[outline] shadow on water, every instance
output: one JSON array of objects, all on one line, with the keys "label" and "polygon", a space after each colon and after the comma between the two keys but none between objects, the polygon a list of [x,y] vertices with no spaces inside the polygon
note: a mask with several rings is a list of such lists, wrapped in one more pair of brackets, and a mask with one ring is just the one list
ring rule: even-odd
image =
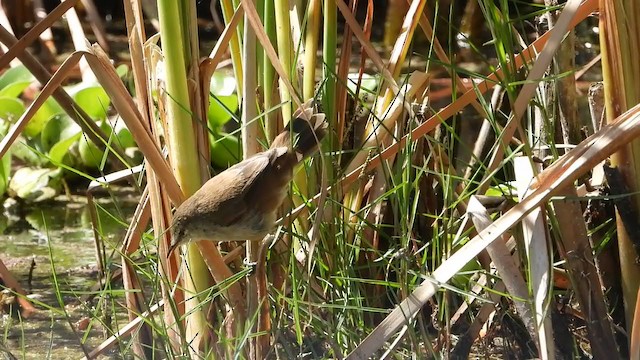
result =
[{"label": "shadow on water", "polygon": [[[98,274],[96,263],[94,236],[89,208],[85,197],[74,196],[70,199],[61,196],[54,201],[36,206],[11,207],[0,219],[0,257],[27,292],[38,311],[24,319],[10,304],[0,309],[0,330],[4,334],[0,339],[0,358],[11,358],[7,351],[19,358],[33,359],[45,357],[56,359],[77,359],[84,355],[81,342],[88,352],[110,335],[103,324],[108,324],[116,328],[125,320],[126,314],[111,314],[109,300],[102,296],[89,301],[85,301],[91,287],[96,284]],[[118,195],[117,204],[110,198],[98,198],[97,205],[99,220],[99,232],[110,249],[117,248],[125,234],[127,221],[135,210],[136,197],[133,192],[125,192],[123,196]],[[54,268],[59,291],[54,281]]]}]

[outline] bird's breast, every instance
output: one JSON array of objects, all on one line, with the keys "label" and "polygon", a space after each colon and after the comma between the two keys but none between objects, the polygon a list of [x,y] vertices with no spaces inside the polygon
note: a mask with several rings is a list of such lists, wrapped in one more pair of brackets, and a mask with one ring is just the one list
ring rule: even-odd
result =
[{"label": "bird's breast", "polygon": [[261,240],[273,229],[275,222],[275,213],[265,213],[254,210],[246,212],[242,217],[227,225],[221,225],[211,221],[211,219],[204,218],[200,221],[193,223],[192,238],[196,239],[198,238],[216,241],[256,241]]}]

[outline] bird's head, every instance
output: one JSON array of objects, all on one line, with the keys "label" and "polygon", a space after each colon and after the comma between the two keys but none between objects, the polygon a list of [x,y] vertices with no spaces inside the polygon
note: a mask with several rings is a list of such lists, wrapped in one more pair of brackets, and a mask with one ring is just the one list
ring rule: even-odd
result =
[{"label": "bird's head", "polygon": [[180,245],[184,245],[190,240],[190,236],[188,233],[187,218],[181,215],[181,214],[178,210],[174,215],[172,224],[171,229],[171,243],[167,255],[170,256]]}]

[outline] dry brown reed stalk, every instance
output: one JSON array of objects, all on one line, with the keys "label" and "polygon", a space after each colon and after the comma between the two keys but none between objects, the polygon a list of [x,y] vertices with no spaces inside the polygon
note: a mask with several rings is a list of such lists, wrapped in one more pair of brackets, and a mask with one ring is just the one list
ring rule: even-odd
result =
[{"label": "dry brown reed stalk", "polygon": [[26,48],[31,44],[45,31],[50,28],[57,21],[61,19],[64,14],[78,2],[78,0],[68,0],[61,3],[43,19],[37,23],[13,45],[10,48],[5,54],[0,57],[0,68],[6,67],[14,59],[18,57],[19,58],[18,54],[23,54]]},{"label": "dry brown reed stalk", "polygon": [[[238,25],[242,19],[244,14],[244,7],[238,7],[229,21],[227,26],[225,27],[209,57],[202,60],[199,66],[200,70],[200,85],[203,90],[208,88],[212,77],[220,62],[223,58],[228,49],[231,40],[236,33]],[[203,92],[202,110],[204,114],[209,107],[209,96]]]},{"label": "dry brown reed stalk", "polygon": [[[165,305],[163,299],[149,307],[149,310],[138,315],[128,323],[123,326],[113,335],[104,341],[102,343],[89,353],[89,356],[84,359],[92,359],[104,354],[111,349],[128,336],[139,330],[140,326]],[[225,264],[229,264],[236,258],[242,254],[243,247],[238,247],[224,256],[223,260]],[[240,307],[245,302],[241,302]]]},{"label": "dry brown reed stalk", "polygon": [[166,190],[169,198],[175,204],[181,203],[183,197],[175,178],[172,173],[158,146],[145,123],[143,115],[139,112],[135,103],[128,93],[107,57],[99,48],[94,46],[90,52],[82,53],[74,53],[85,55],[98,80],[110,97],[115,108],[126,124],[140,148],[148,162],[158,176]]},{"label": "dry brown reed stalk", "polygon": [[123,339],[135,332],[146,321],[148,317],[156,313],[164,304],[162,299],[159,302],[149,307],[149,310],[141,314],[132,321],[122,327],[113,335],[100,344],[100,345],[87,354],[82,360],[88,360],[97,358],[114,347]]},{"label": "dry brown reed stalk", "polygon": [[[142,171],[142,166],[140,165],[133,168],[117,171],[91,181],[86,191],[87,202],[91,219],[93,225],[94,243],[96,250],[96,256],[100,281],[106,274],[106,270],[105,266],[106,260],[105,247],[102,241],[98,223],[99,219],[93,193],[101,189],[107,184],[113,184],[125,180],[130,181],[134,176]],[[136,224],[131,222],[129,230],[137,226],[146,227],[147,223],[145,220],[144,224]],[[143,202],[145,197],[148,196],[146,187],[141,197],[142,199],[139,205]],[[123,246],[122,253],[130,254],[134,251],[128,252],[125,251],[126,246]],[[127,237],[125,235],[125,245],[127,241]],[[135,245],[136,249],[138,245]]]},{"label": "dry brown reed stalk", "polygon": [[[509,234],[504,234],[501,240],[496,241],[486,247],[486,249],[489,254],[498,274],[502,280],[508,292],[514,299],[514,306],[533,340],[537,338],[536,319],[529,304],[529,292],[524,278],[520,272],[519,261],[513,259],[507,245],[509,238]],[[488,227],[492,221],[486,209],[474,195],[469,199],[469,205],[467,209],[467,213],[471,218],[476,230],[480,232]],[[545,252],[542,256],[547,256]]]},{"label": "dry brown reed stalk", "polygon": [[[492,89],[503,75],[501,69],[497,69],[483,80],[476,83],[474,88],[467,91],[451,103],[413,129],[410,134],[405,135],[397,142],[390,145],[369,160],[352,171],[345,174],[333,187],[340,187],[345,190],[347,189],[364,174],[368,173],[380,165],[382,161],[389,159],[404,147],[409,140],[415,141],[436,128],[438,124],[456,114],[473,101],[479,94],[483,94]],[[519,68],[534,58],[534,53],[542,50],[549,39],[550,33],[546,32],[520,53],[514,56],[514,68]],[[586,0],[570,23],[571,29],[592,13],[597,4],[597,0]],[[375,54],[381,60],[369,42],[365,41],[362,29],[355,29],[357,23],[352,15],[343,14],[360,42],[364,45],[368,55]],[[280,224],[297,216],[304,207],[300,206],[294,209],[276,223]],[[380,62],[380,72],[390,75],[388,71]],[[309,200],[314,203],[318,201],[319,194]],[[341,0],[337,0],[338,7],[342,10],[340,3]],[[396,82],[392,77],[384,80]],[[378,66],[375,60],[374,65]]]},{"label": "dry brown reed stalk", "polygon": [[[426,96],[429,75],[416,72],[410,76],[408,85],[402,86],[399,92],[394,90],[395,81],[388,85],[382,81],[379,92],[384,95],[376,100],[376,111],[369,116],[365,128],[364,139],[359,151],[350,162],[346,172],[365,163],[372,149],[384,148],[390,143],[394,130],[404,129],[404,108],[413,101],[421,103]],[[374,206],[374,211],[370,212],[368,220],[376,219],[375,225],[379,225],[382,220],[382,216],[375,213],[383,208],[374,204],[387,190],[387,170],[380,168],[376,170],[368,196],[368,203],[363,203],[363,198],[367,195],[364,189],[366,183],[362,182],[356,187],[346,193],[343,202],[346,210],[342,220],[354,226],[349,226],[347,237],[349,242],[353,242],[356,228],[361,221],[357,221],[355,215],[363,208],[369,205]],[[414,32],[418,25],[418,20],[423,11],[426,1],[413,1],[410,5],[404,20],[401,31],[394,45],[386,68],[394,79],[399,76],[408,52]],[[393,159],[388,159],[385,165],[387,169],[392,167]],[[338,101],[342,101],[340,91],[338,93]],[[363,39],[368,42],[368,38]]]},{"label": "dry brown reed stalk", "polygon": [[[355,101],[359,101],[362,80],[365,68],[365,63],[367,58],[367,54],[364,49],[364,45],[361,45],[360,52],[360,58],[358,76],[356,83],[356,91],[354,95]],[[372,0],[368,0],[366,17],[363,26],[363,30],[366,42],[370,40],[373,23],[374,4]],[[344,144],[345,124],[341,124],[338,120],[338,126],[337,135],[339,144]],[[340,120],[341,112],[346,112],[346,100],[343,109],[339,108],[337,109]],[[349,38],[351,38],[351,29],[347,26],[349,30]],[[337,101],[340,107],[339,99]]]},{"label": "dry brown reed stalk", "polygon": [[633,321],[632,326],[632,330],[629,341],[630,345],[630,352],[631,356],[630,359],[635,360],[640,359],[640,288],[638,294],[636,301],[636,308],[635,306]]},{"label": "dry brown reed stalk", "polygon": [[110,48],[107,38],[104,23],[100,14],[99,13],[94,1],[95,0],[81,0],[82,5],[84,6],[84,10],[86,11],[89,22],[89,24],[98,43],[106,52],[109,52]]},{"label": "dry brown reed stalk", "polygon": [[488,175],[497,169],[504,156],[504,150],[514,136],[516,131],[522,132],[520,121],[529,105],[529,101],[533,96],[536,90],[538,82],[541,80],[548,67],[566,32],[574,27],[577,19],[583,19],[597,8],[597,1],[593,0],[587,0],[580,5],[580,0],[572,0],[568,2],[558,20],[557,24],[551,30],[540,37],[540,39],[549,34],[548,42],[541,51],[527,77],[527,82],[523,87],[513,105],[513,113],[499,136],[498,140],[499,146],[496,147],[494,152],[488,165],[485,177],[479,187],[479,193],[484,193],[489,185],[490,178]]},{"label": "dry brown reed stalk", "polygon": [[[433,28],[427,16],[423,12],[419,19],[419,24],[426,38],[432,41],[434,51],[438,59],[444,64],[452,64],[444,49],[435,35]],[[457,91],[464,91],[466,87],[463,81],[451,67],[449,74],[457,86]],[[476,99],[471,104],[480,116],[486,117],[487,115],[485,110]]]},{"label": "dry brown reed stalk", "polygon": [[[599,21],[606,118],[608,124],[632,106],[640,102],[640,67],[637,62],[640,55],[640,27],[636,19],[640,16],[640,8],[637,2],[628,0],[606,1],[602,0]],[[627,326],[633,324],[633,314],[638,290],[640,286],[640,273],[638,269],[638,258],[640,254],[640,226],[638,222],[638,215],[640,207],[640,196],[630,195],[628,203],[622,206],[616,205],[616,218],[617,240],[620,268],[620,280],[622,287]],[[634,141],[610,158],[612,173],[619,174],[621,179],[617,184],[609,179],[609,188],[614,193],[623,194],[637,194],[640,189],[640,141]]]},{"label": "dry brown reed stalk", "polygon": [[[524,241],[524,247],[528,259],[529,277],[531,292],[531,304],[530,308],[533,312],[534,322],[537,339],[538,350],[541,358],[548,358],[555,354],[553,331],[549,308],[553,306],[554,299],[549,297],[550,282],[551,278],[550,274],[552,267],[550,260],[552,256],[549,247],[550,242],[546,225],[546,213],[544,207],[540,207],[531,211],[522,221],[522,237]],[[514,159],[514,168],[518,197],[520,201],[528,195],[529,187],[541,169],[541,165],[533,163],[528,157],[521,156]]]},{"label": "dry brown reed stalk", "polygon": [[17,301],[20,306],[21,310],[21,315],[26,318],[27,318],[33,313],[37,311],[33,305],[27,300],[26,293],[20,284],[11,273],[0,258],[0,279],[3,283],[3,287],[10,289],[16,293],[17,297]]},{"label": "dry brown reed stalk", "polygon": [[[174,348],[178,346],[179,342],[178,336],[179,332],[170,304],[174,302],[178,313],[184,313],[184,294],[181,286],[174,290],[172,300],[169,296],[171,292],[167,285],[178,281],[178,260],[175,256],[167,259],[166,255],[170,239],[167,230],[169,221],[170,205],[166,190],[161,185],[152,167],[146,167],[149,208],[154,232],[159,237],[158,244],[159,264],[168,280],[161,283],[162,297],[165,308],[163,315],[165,324],[169,324],[168,338]],[[148,47],[143,48],[143,43],[147,38],[144,26],[142,11],[142,5],[137,1],[124,1],[125,19],[131,56],[131,64],[136,92],[136,104],[142,117],[141,124],[152,136],[154,142],[160,145],[160,138],[156,120],[152,121],[151,111],[154,107],[152,97],[148,95],[153,92],[153,86],[147,82],[148,76],[155,67],[155,59]],[[131,264],[127,257],[123,255],[123,282],[127,290],[133,291],[139,289],[131,272],[131,279],[126,279],[124,271],[129,271]],[[134,306],[128,308],[129,318],[135,317],[146,309],[131,295],[127,295],[127,301]],[[134,351],[137,355],[142,355],[141,346],[145,339],[135,343]],[[129,251],[136,249],[135,244],[129,244]],[[133,222],[127,232],[134,233]]]},{"label": "dry brown reed stalk", "polygon": [[[256,93],[258,86],[258,71],[257,46],[256,35],[245,13],[243,45],[243,84],[241,120],[243,158],[247,159],[262,150],[259,141],[261,131],[259,122],[254,121],[258,116]],[[246,305],[247,313],[251,318],[262,319],[266,314],[262,313],[263,307],[259,306],[258,293],[259,282],[266,282],[266,277],[259,278],[255,272],[246,277]],[[280,24],[285,30],[287,37],[278,39],[279,52],[283,67],[290,72],[291,66],[289,36],[290,32],[289,17],[286,15],[286,24]],[[265,340],[269,343],[269,334],[263,334],[253,338],[249,339],[248,353],[250,359],[259,359],[264,357],[262,352]],[[246,257],[252,264],[263,259],[258,259],[258,255],[260,243],[248,242],[246,246]],[[253,334],[257,334],[259,320],[255,320],[246,330]],[[286,103],[282,110],[284,119],[288,119],[291,115],[290,104]],[[284,101],[289,101],[288,92],[281,89],[281,95]],[[283,20],[280,12],[276,10],[276,23]],[[284,47],[288,51],[283,51],[282,44],[287,43]]]},{"label": "dry brown reed stalk", "polygon": [[615,122],[581,143],[564,156],[568,160],[560,166],[552,166],[544,170],[539,177],[540,181],[533,185],[534,191],[484,230],[474,237],[430,274],[432,275],[420,285],[387,316],[348,357],[348,359],[366,359],[378,349],[410,319],[414,316],[437,291],[441,284],[447,282],[469,262],[491,243],[499,238],[517,224],[532,210],[538,207],[571,184],[582,175],[620,148],[640,135],[640,104],[618,118]]},{"label": "dry brown reed stalk", "polygon": [[[85,34],[80,20],[74,7],[70,7],[66,14],[67,23],[72,42],[76,51],[82,51],[87,49],[87,43]],[[79,63],[79,67],[83,83],[84,82],[90,83],[95,82],[95,78],[88,65],[85,59],[80,59]]]},{"label": "dry brown reed stalk", "polygon": [[[11,35],[15,35],[10,22],[7,14],[4,8],[0,5],[0,26],[6,29]],[[8,46],[0,42],[0,55],[3,55],[9,51]],[[9,63],[10,67],[15,67],[20,65],[20,61],[14,58]],[[5,67],[0,67],[1,69]]]},{"label": "dry brown reed stalk", "polygon": [[378,71],[380,71],[382,76],[394,94],[398,94],[399,88],[392,74],[384,64],[383,60],[373,46],[370,41],[368,41],[365,33],[355,18],[348,6],[344,2],[343,0],[336,0],[336,5],[340,11],[345,21],[362,46],[368,57],[372,60]]},{"label": "dry brown reed stalk", "polygon": [[[153,157],[161,157],[162,164],[166,164],[164,158],[158,149],[159,139],[157,131],[152,130],[153,122],[148,121],[147,108],[148,99],[139,98],[135,104],[113,72],[113,68],[104,55],[90,58],[89,62],[96,74],[100,82],[112,99],[115,108],[122,117],[135,138],[143,141],[142,145],[154,154],[143,151],[148,164]],[[154,229],[161,239],[169,240],[167,236],[168,220],[167,214],[171,213],[167,196],[177,202],[182,201],[182,193],[179,189],[177,194],[172,194],[169,188],[163,187],[164,194],[159,193],[159,183],[157,179],[175,179],[168,168],[163,168],[164,175],[151,165],[147,170],[150,197],[152,205],[150,211],[153,221]],[[130,320],[147,309],[143,299],[133,296],[133,291],[140,289],[141,283],[132,276],[124,277],[130,265],[127,252],[123,258],[123,262],[128,264],[123,270],[123,281],[132,294],[128,296],[128,302],[135,306],[128,309]],[[135,341],[134,352],[140,356],[144,356],[146,349],[150,349],[153,341],[149,324],[142,324],[139,341]],[[158,247],[162,269],[175,269],[177,275],[177,264],[163,263],[166,258],[166,251],[161,242]],[[166,323],[171,327],[175,322],[170,311],[165,311],[164,315]],[[182,292],[177,290],[173,296],[179,310],[182,306],[180,300],[183,296]],[[142,50],[135,46],[137,37],[132,36],[133,54],[141,54]],[[169,332],[169,339],[175,340],[176,328]],[[137,250],[136,244],[129,244],[128,252]],[[130,234],[135,234],[136,223],[131,223]],[[96,53],[101,55],[101,49],[93,47]],[[151,92],[139,91],[139,97]],[[169,289],[164,288],[163,296],[169,293]],[[132,63],[141,64],[140,60],[133,60]],[[146,90],[147,86],[144,82],[140,82]],[[144,112],[136,111],[137,107]],[[169,277],[174,282],[175,278]],[[146,201],[143,197],[141,201]]]},{"label": "dry brown reed stalk", "polygon": [[[60,87],[53,87],[51,95],[61,106],[66,113],[80,126],[83,131],[98,147],[102,147],[106,143],[108,139],[100,128],[80,106],[78,106],[65,90]],[[17,52],[18,58],[27,68],[41,84],[47,84],[53,77],[46,68],[33,56],[27,51]],[[21,121],[15,123],[0,143],[0,158],[4,155],[33,115],[23,117]],[[18,40],[4,28],[0,27],[0,42],[11,47],[9,53],[13,50],[18,42]],[[124,154],[115,143],[112,149],[122,158],[124,158]],[[5,58],[9,63],[12,59]]]},{"label": "dry brown reed stalk", "polygon": [[246,13],[247,19],[256,33],[257,40],[264,49],[266,54],[270,60],[281,80],[283,85],[285,86],[290,93],[295,106],[298,108],[302,108],[302,102],[294,88],[287,74],[287,72],[282,65],[277,54],[266,33],[263,26],[254,4],[249,0],[242,0],[242,5]]}]

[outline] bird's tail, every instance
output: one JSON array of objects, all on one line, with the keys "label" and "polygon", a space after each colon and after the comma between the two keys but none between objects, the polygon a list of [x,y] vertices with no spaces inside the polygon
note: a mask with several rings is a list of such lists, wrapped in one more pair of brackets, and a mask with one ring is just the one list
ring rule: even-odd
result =
[{"label": "bird's tail", "polygon": [[313,101],[307,101],[303,106],[294,113],[293,118],[287,125],[282,133],[275,138],[271,146],[273,148],[285,146],[292,150],[297,156],[298,162],[310,155],[317,150],[319,143],[326,134],[327,124],[325,120],[325,114],[316,111]]}]

